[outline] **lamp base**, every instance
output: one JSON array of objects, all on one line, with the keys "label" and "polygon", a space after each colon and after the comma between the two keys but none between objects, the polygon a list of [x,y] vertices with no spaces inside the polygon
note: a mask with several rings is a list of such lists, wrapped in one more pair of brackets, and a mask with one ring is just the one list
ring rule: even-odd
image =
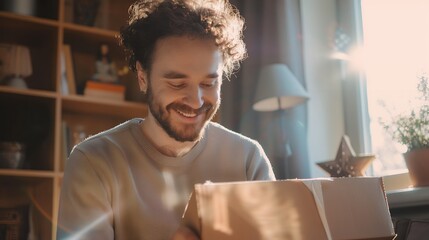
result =
[{"label": "lamp base", "polygon": [[8,80],[6,85],[12,87],[22,89],[28,89],[28,87],[26,83],[23,78],[17,77],[13,77],[15,78],[11,78],[9,81]]}]

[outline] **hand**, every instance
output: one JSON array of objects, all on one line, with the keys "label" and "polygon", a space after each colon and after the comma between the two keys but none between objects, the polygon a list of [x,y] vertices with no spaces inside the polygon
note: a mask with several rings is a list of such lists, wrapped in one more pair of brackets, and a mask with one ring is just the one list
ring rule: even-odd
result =
[{"label": "hand", "polygon": [[200,239],[192,230],[187,227],[183,226],[181,226],[175,233],[171,239],[172,240],[200,240]]}]

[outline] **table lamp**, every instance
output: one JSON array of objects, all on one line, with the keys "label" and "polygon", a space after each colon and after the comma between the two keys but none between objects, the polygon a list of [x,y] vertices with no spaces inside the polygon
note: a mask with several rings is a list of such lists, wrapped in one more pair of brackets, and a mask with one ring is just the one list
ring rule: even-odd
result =
[{"label": "table lamp", "polygon": [[257,111],[272,111],[281,110],[293,107],[305,102],[309,98],[307,93],[291,71],[289,69],[285,64],[272,64],[264,67],[262,69],[259,76],[253,109]]},{"label": "table lamp", "polygon": [[23,78],[30,76],[32,73],[32,66],[31,62],[30,51],[28,47],[20,45],[12,44],[0,44],[0,59],[1,67],[0,76],[2,80],[7,79],[6,85],[18,88],[24,89],[28,88],[26,83]]},{"label": "table lamp", "polygon": [[268,112],[269,111],[276,111],[280,116],[280,126],[283,144],[282,152],[285,161],[290,155],[290,147],[285,136],[284,115],[286,109],[291,108],[303,103],[309,99],[308,94],[287,66],[283,64],[273,64],[263,67],[259,76],[253,108],[256,111]]}]

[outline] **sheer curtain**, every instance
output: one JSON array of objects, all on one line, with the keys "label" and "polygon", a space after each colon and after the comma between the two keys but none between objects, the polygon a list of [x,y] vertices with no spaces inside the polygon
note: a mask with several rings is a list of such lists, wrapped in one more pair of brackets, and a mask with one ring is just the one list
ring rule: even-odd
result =
[{"label": "sheer curtain", "polygon": [[[288,66],[303,86],[306,87],[303,65],[303,59],[300,8],[300,0],[292,0],[260,1],[256,0],[233,0],[232,3],[237,6],[246,21],[246,28],[244,34],[249,56],[243,63],[238,73],[228,82],[224,82],[222,92],[221,121],[224,125],[259,141],[271,160],[277,179],[304,178],[310,177],[307,140],[307,108],[306,104],[285,111],[285,118],[281,120],[281,115],[276,112],[256,112],[252,109],[259,71],[265,65],[275,63],[282,63]],[[284,156],[285,143],[282,139],[284,133],[290,146],[285,146],[290,150],[288,156]],[[285,132],[281,133],[280,121],[284,121],[286,126]]]},{"label": "sheer curtain", "polygon": [[[341,66],[343,74],[342,78],[344,115],[345,133],[348,135],[356,153],[369,153],[371,150],[371,139],[369,127],[369,117],[367,99],[367,95],[366,76],[362,69],[353,70],[352,64],[344,60]],[[353,50],[353,48],[358,48],[363,46],[363,34],[362,25],[361,4],[360,0],[336,0],[337,10],[337,18],[338,24],[350,38],[350,44],[349,55]]]}]

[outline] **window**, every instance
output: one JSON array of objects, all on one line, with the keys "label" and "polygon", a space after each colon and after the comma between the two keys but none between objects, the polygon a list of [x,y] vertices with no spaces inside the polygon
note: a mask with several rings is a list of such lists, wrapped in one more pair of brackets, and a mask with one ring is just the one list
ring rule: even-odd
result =
[{"label": "window", "polygon": [[378,156],[373,165],[374,175],[386,175],[403,172],[406,168],[402,155],[406,148],[392,141],[390,136],[386,133],[379,122],[380,119],[388,119],[389,111],[394,114],[410,108],[409,101],[417,96],[417,88],[418,76],[424,72],[429,73],[429,18],[427,14],[429,10],[429,1],[425,0],[402,1],[380,0],[361,0],[361,5],[365,55],[365,68],[367,83],[368,107],[370,118],[370,124],[372,147],[372,152]]}]

